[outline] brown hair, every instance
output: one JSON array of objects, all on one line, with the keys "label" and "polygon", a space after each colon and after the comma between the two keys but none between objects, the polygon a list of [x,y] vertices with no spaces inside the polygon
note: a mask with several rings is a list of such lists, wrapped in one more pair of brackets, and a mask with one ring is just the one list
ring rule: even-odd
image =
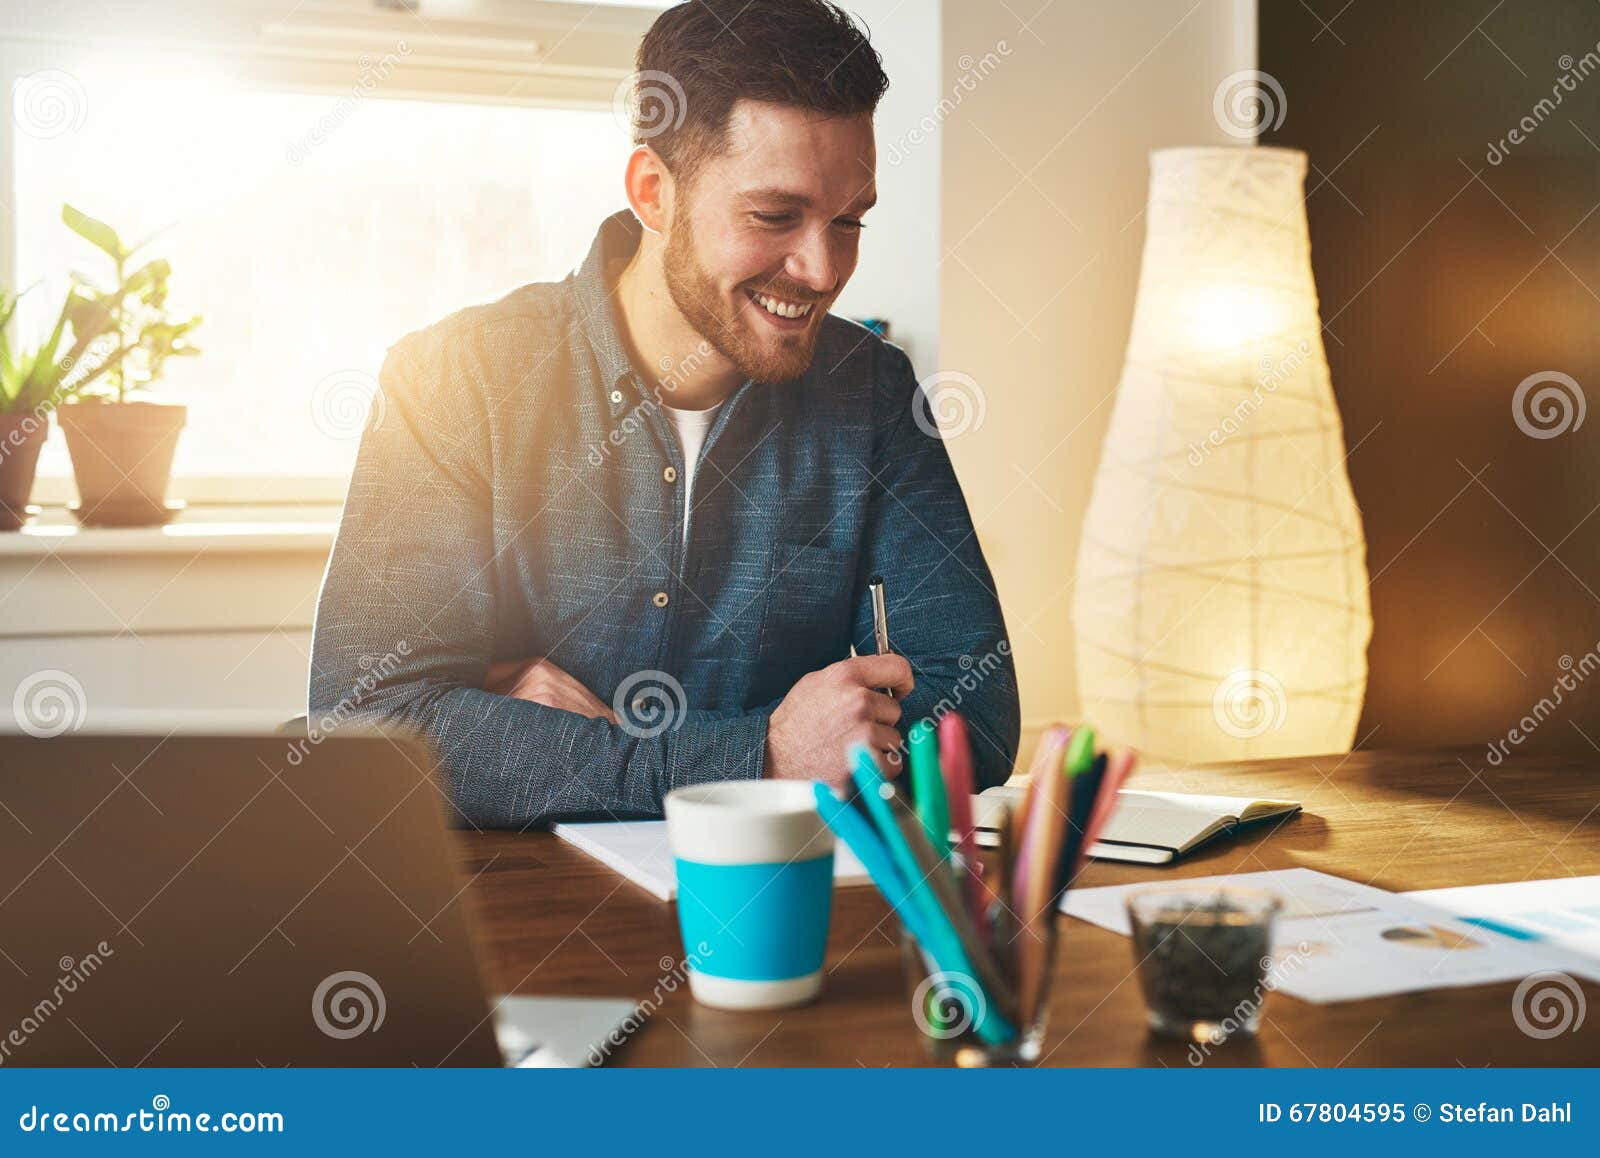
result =
[{"label": "brown hair", "polygon": [[888,84],[879,55],[870,43],[866,29],[828,0],[691,0],[662,12],[645,35],[637,54],[631,115],[633,143],[649,143],[679,181],[690,182],[701,163],[725,149],[730,114],[738,100],[747,99],[802,107],[835,117],[874,111]]}]

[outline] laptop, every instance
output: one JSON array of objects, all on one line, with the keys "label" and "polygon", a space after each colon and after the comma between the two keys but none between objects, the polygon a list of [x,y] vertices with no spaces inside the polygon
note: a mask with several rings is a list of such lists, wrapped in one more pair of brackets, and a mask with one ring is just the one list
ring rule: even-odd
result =
[{"label": "laptop", "polygon": [[0,1065],[472,1066],[585,1064],[610,1054],[608,1040],[635,1008],[625,999],[491,998],[483,980],[444,821],[450,806],[425,742],[350,728],[317,740],[286,734],[193,733],[0,735]]}]

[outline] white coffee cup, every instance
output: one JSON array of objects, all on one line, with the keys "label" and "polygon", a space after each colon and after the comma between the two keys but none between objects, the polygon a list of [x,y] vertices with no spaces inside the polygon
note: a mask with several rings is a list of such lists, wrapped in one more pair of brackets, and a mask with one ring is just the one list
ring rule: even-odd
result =
[{"label": "white coffee cup", "polygon": [[678,911],[691,993],[704,1005],[727,1009],[778,1009],[808,1002],[820,992],[833,888],[833,835],[819,817],[811,781],[756,780],[719,782],[676,789],[664,798],[669,841],[676,862]]}]

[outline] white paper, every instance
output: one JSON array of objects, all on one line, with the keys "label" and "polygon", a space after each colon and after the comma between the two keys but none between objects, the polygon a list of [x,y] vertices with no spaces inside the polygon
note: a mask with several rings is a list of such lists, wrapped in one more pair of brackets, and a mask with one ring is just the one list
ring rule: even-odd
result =
[{"label": "white paper", "polygon": [[1465,921],[1498,931],[1537,946],[1540,953],[1554,950],[1575,956],[1566,962],[1571,970],[1600,982],[1600,875],[1414,891],[1402,895],[1458,915]]},{"label": "white paper", "polygon": [[[677,893],[675,866],[667,836],[667,821],[657,820],[558,824],[552,826],[553,833],[647,890],[663,901],[671,901]],[[844,842],[835,840],[834,886],[870,883],[870,877],[864,867]]]},{"label": "white paper", "polygon": [[[1425,990],[1520,980],[1551,965],[1533,946],[1486,930],[1421,901],[1304,868],[1286,870],[1171,880],[1162,886],[1181,891],[1221,885],[1261,888],[1276,894],[1285,905],[1276,922],[1272,950],[1271,987],[1314,1004],[1353,1000]],[[1062,901],[1062,911],[1124,935],[1131,934],[1124,902],[1131,891],[1153,887],[1148,883],[1070,891]]]}]

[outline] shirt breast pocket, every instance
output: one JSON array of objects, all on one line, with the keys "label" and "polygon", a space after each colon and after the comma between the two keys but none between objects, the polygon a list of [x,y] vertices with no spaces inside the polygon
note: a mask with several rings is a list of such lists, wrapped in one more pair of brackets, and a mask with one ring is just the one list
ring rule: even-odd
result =
[{"label": "shirt breast pocket", "polygon": [[855,550],[779,541],[773,553],[773,573],[760,635],[760,666],[763,674],[781,674],[790,684],[800,676],[848,657],[852,626],[856,560]]}]

